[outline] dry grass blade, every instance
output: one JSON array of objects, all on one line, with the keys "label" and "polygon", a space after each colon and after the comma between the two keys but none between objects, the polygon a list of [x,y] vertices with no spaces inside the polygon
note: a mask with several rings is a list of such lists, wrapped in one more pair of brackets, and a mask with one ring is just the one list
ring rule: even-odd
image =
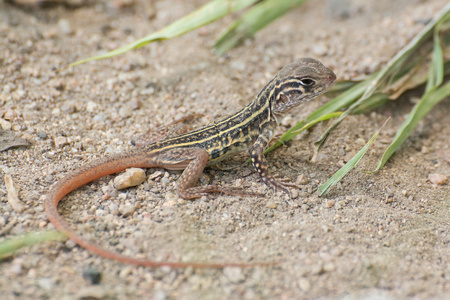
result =
[{"label": "dry grass blade", "polygon": [[414,70],[416,65],[422,62],[424,58],[428,53],[423,47],[427,50],[429,42],[433,36],[436,28],[443,22],[449,18],[450,12],[450,3],[439,13],[440,14],[428,24],[425,27],[410,43],[398,53],[394,57],[381,71],[377,73],[375,78],[366,80],[367,86],[363,94],[359,100],[355,102],[326,130],[315,144],[315,152],[318,152],[325,142],[330,134],[344,118],[354,111],[358,107],[369,99],[375,92],[385,90],[388,86],[393,84],[404,76],[409,76],[408,73],[412,70]]},{"label": "dry grass blade", "polygon": [[242,43],[246,39],[253,36],[257,32],[293,8],[306,2],[306,0],[266,0],[260,2],[247,11],[246,13],[237,20],[231,24],[219,38],[214,45],[215,52],[220,55]]},{"label": "dry grass blade", "polygon": [[0,261],[12,255],[16,251],[21,248],[27,246],[31,246],[38,243],[46,242],[56,240],[64,240],[68,238],[58,231],[49,231],[47,232],[37,232],[31,233],[21,236],[17,236],[13,238],[4,241],[0,243]]},{"label": "dry grass blade", "polygon": [[356,166],[365,154],[370,146],[374,141],[380,132],[384,127],[389,119],[383,124],[383,125],[372,137],[358,153],[354,156],[340,169],[330,178],[328,179],[326,183],[320,186],[318,190],[320,192],[319,196],[325,195],[331,187],[341,180],[346,174]]},{"label": "dry grass blade", "polygon": [[258,1],[256,0],[213,0],[197,10],[174,22],[164,28],[145,37],[137,40],[127,45],[104,54],[78,61],[69,65],[69,67],[81,64],[89,61],[103,59],[122,54],[126,52],[143,46],[149,43],[170,39],[184,34],[212,22],[229,14],[245,8]]},{"label": "dry grass blade", "polygon": [[426,93],[423,96],[420,101],[416,105],[408,116],[408,117],[401,126],[393,140],[393,141],[386,150],[383,155],[376,169],[377,170],[381,169],[387,161],[393,154],[403,143],[407,139],[418,123],[432,108],[442,100],[448,96],[450,96],[450,81],[448,83],[438,88],[434,87]]}]

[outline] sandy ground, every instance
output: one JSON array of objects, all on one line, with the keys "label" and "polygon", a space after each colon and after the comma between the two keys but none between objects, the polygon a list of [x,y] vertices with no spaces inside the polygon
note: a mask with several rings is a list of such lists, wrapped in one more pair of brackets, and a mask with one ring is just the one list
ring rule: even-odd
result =
[{"label": "sandy ground", "polygon": [[[313,143],[328,125],[321,124],[267,157],[271,172],[301,184],[291,199],[281,193],[272,193],[261,181],[251,166],[244,166],[228,170],[207,169],[200,183],[239,185],[268,194],[264,199],[213,195],[194,201],[183,201],[175,195],[175,182],[180,173],[149,169],[150,179],[138,187],[117,191],[112,187],[113,176],[106,177],[75,191],[63,200],[61,211],[77,231],[109,248],[129,255],[167,261],[236,262],[281,262],[274,268],[207,270],[133,267],[103,259],[67,241],[35,245],[23,249],[0,265],[0,299],[311,299],[448,299],[450,295],[450,194],[449,183],[434,187],[426,178],[434,173],[450,176],[450,101],[445,100],[428,114],[401,149],[379,173],[368,174],[374,167],[419,94],[411,93],[370,113],[348,117],[333,134],[315,162],[311,162]],[[293,11],[223,57],[216,56],[210,49],[223,28],[233,20],[231,16],[174,40],[151,45],[115,58],[86,64],[57,73],[56,69],[76,60],[107,51],[161,28],[207,1],[155,1],[154,6],[132,1],[101,2],[69,1],[83,4],[78,7],[52,5],[48,8],[16,6],[0,1],[0,109],[3,125],[32,143],[30,147],[13,148],[0,153],[0,218],[1,240],[20,234],[51,229],[43,210],[43,200],[50,187],[68,172],[89,161],[133,148],[130,141],[137,136],[183,116],[198,113],[203,115],[191,122],[194,127],[202,126],[245,105],[281,67],[299,57],[314,56],[333,69],[341,80],[362,78],[382,66],[418,32],[448,2],[444,0],[351,1],[312,1]],[[319,198],[314,191],[362,146],[389,116],[390,121],[363,161],[325,197]],[[281,134],[328,99],[324,97],[295,110],[283,119],[277,132]],[[18,188],[25,210],[17,214],[7,201],[4,174],[11,175]],[[82,275],[97,272],[103,275],[99,285],[94,285]],[[246,157],[241,156],[227,162],[225,166],[239,165]]]}]

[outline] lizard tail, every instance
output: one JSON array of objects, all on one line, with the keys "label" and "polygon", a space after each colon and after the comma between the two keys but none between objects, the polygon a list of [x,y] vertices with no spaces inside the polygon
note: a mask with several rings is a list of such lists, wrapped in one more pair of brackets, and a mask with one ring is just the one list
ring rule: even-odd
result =
[{"label": "lizard tail", "polygon": [[188,267],[201,268],[247,267],[253,267],[265,264],[258,264],[220,263],[171,262],[161,262],[134,258],[113,252],[83,238],[72,230],[69,225],[59,213],[57,207],[62,198],[69,193],[79,187],[101,177],[119,172],[131,167],[140,167],[144,168],[159,167],[151,158],[144,158],[140,156],[146,154],[135,154],[129,153],[112,157],[86,165],[75,171],[67,175],[56,184],[47,195],[45,201],[45,211],[51,223],[61,232],[67,236],[77,244],[98,255],[109,259],[129,264],[151,267],[159,267],[166,266],[176,268],[184,268]]}]

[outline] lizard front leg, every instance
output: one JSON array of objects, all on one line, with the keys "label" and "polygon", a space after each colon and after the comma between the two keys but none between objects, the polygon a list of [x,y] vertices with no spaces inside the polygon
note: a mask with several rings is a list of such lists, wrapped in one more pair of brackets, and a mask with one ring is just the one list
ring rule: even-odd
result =
[{"label": "lizard front leg", "polygon": [[250,150],[250,155],[252,163],[256,170],[260,175],[263,182],[269,187],[278,189],[286,193],[290,196],[291,195],[289,189],[284,185],[276,181],[269,173],[268,169],[267,162],[264,156],[264,150],[267,146],[273,134],[273,132],[276,126],[276,122],[270,124],[266,130],[263,130],[261,134],[260,134]]},{"label": "lizard front leg", "polygon": [[157,161],[158,165],[166,169],[175,170],[185,169],[177,181],[177,192],[180,197],[184,199],[194,199],[208,194],[209,193],[220,192],[231,195],[250,196],[264,196],[263,194],[247,192],[240,188],[219,186],[220,185],[211,185],[195,186],[205,167],[209,159],[209,155],[206,150],[199,148],[176,148],[161,154]]}]

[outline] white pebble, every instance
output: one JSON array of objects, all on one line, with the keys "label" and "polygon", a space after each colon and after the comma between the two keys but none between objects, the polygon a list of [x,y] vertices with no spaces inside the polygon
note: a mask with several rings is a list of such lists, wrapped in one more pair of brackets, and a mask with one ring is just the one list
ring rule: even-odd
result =
[{"label": "white pebble", "polygon": [[61,136],[54,138],[54,141],[56,148],[60,148],[69,143],[68,142],[68,141],[66,137]]},{"label": "white pebble", "polygon": [[95,102],[91,101],[89,101],[86,106],[86,111],[92,113],[92,112],[96,112],[98,107],[98,106]]},{"label": "white pebble", "polygon": [[127,205],[121,205],[119,208],[119,213],[124,217],[128,217],[132,215],[136,211],[136,207],[135,206],[130,204],[125,204]]},{"label": "white pebble", "polygon": [[0,127],[4,130],[10,130],[12,128],[12,124],[9,122],[5,120],[0,118]]},{"label": "white pebble", "polygon": [[145,176],[145,172],[143,169],[135,168],[129,168],[122,174],[118,176],[114,179],[114,187],[119,190],[122,189],[134,186],[136,186],[144,182],[146,178]]},{"label": "white pebble", "polygon": [[437,174],[437,173],[435,174],[429,174],[428,179],[432,184],[438,185],[442,185],[446,183],[447,179],[447,177],[441,174]]},{"label": "white pebble", "polygon": [[70,23],[67,19],[61,19],[58,21],[58,25],[61,31],[65,34],[69,35],[73,33],[73,30]]},{"label": "white pebble", "polygon": [[239,283],[244,281],[245,280],[245,276],[243,273],[241,268],[235,267],[227,267],[225,268],[224,268],[223,272],[225,276],[230,282],[235,283]]},{"label": "white pebble", "polygon": [[275,209],[277,208],[277,204],[275,202],[271,201],[270,201],[266,203],[266,207],[268,208]]},{"label": "white pebble", "polygon": [[119,113],[120,117],[124,118],[128,118],[132,116],[132,109],[128,106],[123,106],[119,109]]}]

